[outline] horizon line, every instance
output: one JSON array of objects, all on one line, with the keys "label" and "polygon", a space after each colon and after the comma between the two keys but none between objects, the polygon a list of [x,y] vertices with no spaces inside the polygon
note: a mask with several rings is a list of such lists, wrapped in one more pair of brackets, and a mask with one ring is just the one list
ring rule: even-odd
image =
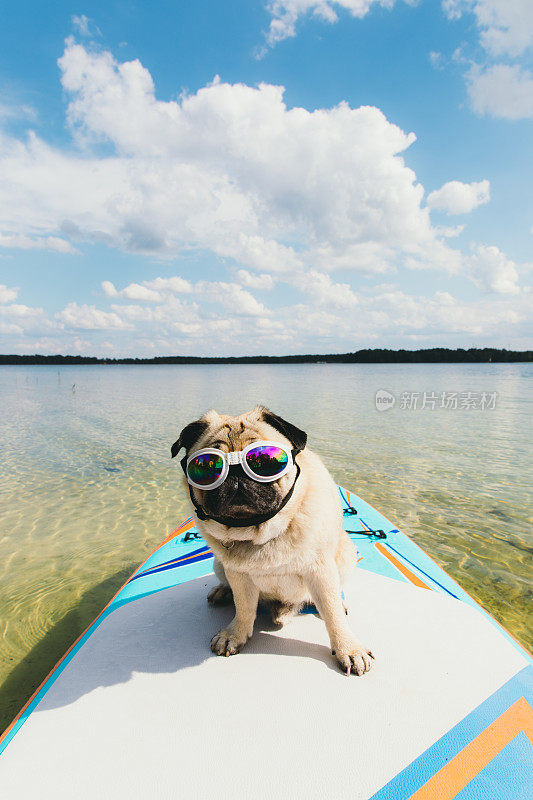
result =
[{"label": "horizon line", "polygon": [[29,364],[49,363],[54,364],[171,364],[232,363],[379,363],[412,362],[419,361],[436,363],[457,362],[526,362],[533,361],[533,351],[529,350],[516,351],[505,348],[454,348],[436,347],[413,350],[380,348],[366,349],[341,353],[317,354],[214,356],[170,355],[164,356],[142,357],[131,356],[117,357],[52,354],[0,354],[0,365]]}]

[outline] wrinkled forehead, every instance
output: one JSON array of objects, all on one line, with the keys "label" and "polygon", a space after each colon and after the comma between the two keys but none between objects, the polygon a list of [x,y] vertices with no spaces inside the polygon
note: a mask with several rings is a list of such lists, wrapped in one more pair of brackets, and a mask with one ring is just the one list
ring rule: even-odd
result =
[{"label": "wrinkled forehead", "polygon": [[208,428],[197,444],[197,448],[209,446],[217,447],[225,451],[232,451],[241,450],[252,442],[259,440],[273,440],[278,441],[282,444],[286,443],[285,436],[268,425],[257,413],[253,411],[239,416],[217,415],[218,419],[212,419]]}]

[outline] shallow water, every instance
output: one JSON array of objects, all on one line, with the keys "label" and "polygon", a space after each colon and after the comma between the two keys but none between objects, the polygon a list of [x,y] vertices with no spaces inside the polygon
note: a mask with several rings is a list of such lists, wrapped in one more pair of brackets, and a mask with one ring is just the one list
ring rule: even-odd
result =
[{"label": "shallow water", "polygon": [[[0,366],[0,634],[0,729],[7,724],[37,684],[142,559],[190,512],[180,480],[178,459],[170,460],[170,446],[183,426],[209,407],[238,414],[259,402],[309,431],[309,445],[320,454],[337,481],[356,491],[411,536],[524,644],[532,647],[533,544],[531,495],[533,364],[421,365],[281,365]],[[376,411],[375,392],[381,389],[394,393],[396,405],[387,411]],[[441,408],[442,393],[458,392],[458,408]],[[417,391],[417,408],[401,408],[414,402]]]}]

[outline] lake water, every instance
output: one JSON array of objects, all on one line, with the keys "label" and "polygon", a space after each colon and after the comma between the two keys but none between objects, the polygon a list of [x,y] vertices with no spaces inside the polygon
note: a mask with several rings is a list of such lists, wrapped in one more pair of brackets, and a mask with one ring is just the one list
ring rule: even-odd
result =
[{"label": "lake water", "polygon": [[[183,426],[209,408],[237,414],[260,402],[308,431],[309,445],[321,455],[336,481],[360,494],[409,534],[524,644],[532,646],[532,442],[533,364],[420,365],[316,365],[68,366],[0,366],[0,632],[0,730],[10,721],[33,689],[139,563],[190,511],[180,479],[178,459],[170,460],[170,446]],[[387,411],[376,411],[375,396],[380,389],[393,394],[396,404]]]}]

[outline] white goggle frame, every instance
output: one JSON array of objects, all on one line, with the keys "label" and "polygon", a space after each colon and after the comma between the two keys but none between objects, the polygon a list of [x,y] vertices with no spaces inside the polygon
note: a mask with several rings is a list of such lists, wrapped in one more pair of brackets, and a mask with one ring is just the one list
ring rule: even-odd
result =
[{"label": "white goggle frame", "polygon": [[[290,471],[294,463],[292,453],[287,447],[277,442],[262,440],[252,443],[240,451],[225,452],[215,448],[204,448],[196,451],[190,455],[187,459],[185,472],[188,483],[196,488],[208,491],[216,488],[222,484],[228,475],[230,465],[239,464],[247,475],[255,481],[267,483],[278,480]],[[282,471],[273,476],[265,477],[259,476],[251,470],[246,460],[246,455],[252,450],[262,446],[274,446],[284,451],[288,457],[287,463]],[[213,483],[206,486],[195,482],[191,479],[188,472],[188,468],[191,461],[198,456],[205,454],[212,454],[223,458],[223,467],[221,475]]]}]

